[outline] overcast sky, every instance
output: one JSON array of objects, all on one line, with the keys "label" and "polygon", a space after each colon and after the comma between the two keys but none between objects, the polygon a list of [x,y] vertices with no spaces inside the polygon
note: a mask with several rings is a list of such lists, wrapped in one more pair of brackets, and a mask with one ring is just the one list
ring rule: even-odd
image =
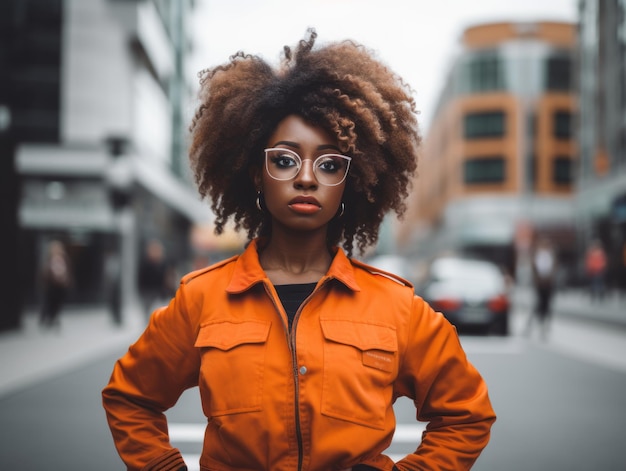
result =
[{"label": "overcast sky", "polygon": [[318,42],[346,39],[353,39],[375,50],[381,59],[405,79],[414,89],[417,106],[420,111],[423,131],[427,129],[439,93],[462,32],[467,26],[494,21],[533,21],[540,20],[577,21],[577,0],[199,0],[194,22],[198,32],[194,70],[215,66],[226,61],[228,57],[239,50],[263,56],[268,61],[277,62],[284,44],[293,45],[302,38],[308,27],[314,27],[318,33]]}]

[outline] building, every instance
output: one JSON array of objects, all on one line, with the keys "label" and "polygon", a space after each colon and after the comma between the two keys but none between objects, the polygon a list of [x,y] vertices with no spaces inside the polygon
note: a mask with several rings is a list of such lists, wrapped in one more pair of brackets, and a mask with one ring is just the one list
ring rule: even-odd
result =
[{"label": "building", "polygon": [[576,101],[573,89],[572,66],[576,41],[576,25],[560,22],[505,22],[476,25],[463,31],[458,53],[451,66],[432,121],[425,137],[402,245],[404,252],[419,258],[431,257],[442,251],[453,251],[489,257],[516,276],[520,253],[527,254],[534,236],[541,233],[553,239],[561,251],[561,260],[571,263],[575,243],[573,193],[577,153],[574,129]]},{"label": "building", "polygon": [[580,162],[575,203],[578,216],[579,252],[583,252],[593,239],[600,239],[609,256],[609,283],[626,288],[626,0],[581,0],[579,4],[580,29],[578,43],[578,65],[577,70],[580,108],[577,132],[580,151]]},{"label": "building", "polygon": [[37,272],[45,245],[52,239],[61,239],[69,249],[76,280],[69,302],[86,303],[103,301],[105,253],[120,257],[123,299],[127,305],[135,300],[137,265],[143,243],[152,238],[163,240],[171,259],[181,263],[188,259],[190,227],[208,221],[211,209],[199,202],[187,166],[185,132],[190,120],[190,104],[195,84],[190,83],[187,62],[193,43],[188,24],[195,0],[30,0],[9,0],[2,3],[2,49],[0,108],[8,118],[5,134],[10,135],[13,178],[19,182],[14,214],[19,236],[13,251],[19,253],[18,268],[23,305],[39,304],[41,288]]}]

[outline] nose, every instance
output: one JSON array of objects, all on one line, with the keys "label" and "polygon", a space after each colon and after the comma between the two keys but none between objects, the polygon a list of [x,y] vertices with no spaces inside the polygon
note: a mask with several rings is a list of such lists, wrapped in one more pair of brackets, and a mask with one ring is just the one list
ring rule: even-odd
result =
[{"label": "nose", "polygon": [[306,159],[302,161],[302,165],[294,181],[294,186],[297,188],[318,188],[318,182],[313,169],[314,162],[310,159]]}]

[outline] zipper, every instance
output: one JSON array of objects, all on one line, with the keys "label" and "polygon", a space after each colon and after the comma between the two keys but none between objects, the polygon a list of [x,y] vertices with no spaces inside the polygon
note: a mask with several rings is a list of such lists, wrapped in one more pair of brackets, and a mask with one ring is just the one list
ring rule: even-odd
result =
[{"label": "zipper", "polygon": [[[299,376],[296,351],[295,334],[300,314],[303,308],[314,295],[318,291],[325,285],[329,278],[323,280],[321,284],[304,300],[296,312],[294,317],[291,332],[289,329],[282,316],[280,316],[287,336],[288,344],[290,348],[292,357],[292,370],[294,382],[295,395],[294,400],[294,406],[296,435],[298,450],[298,471],[302,470],[303,458],[303,451],[302,436],[299,412]],[[275,300],[272,294],[264,282],[265,289],[277,311],[280,315],[280,309]]]},{"label": "zipper", "polygon": [[[295,350],[295,343],[292,341],[289,329],[288,323],[286,323],[281,313],[281,310],[276,301],[274,296],[266,283],[262,283],[266,292],[270,298],[283,324],[284,330],[289,348],[291,350],[292,362],[292,375],[294,380],[295,398],[294,396],[295,410],[295,421],[296,435],[298,450],[298,470],[302,469],[303,456],[301,431],[298,408],[298,401],[299,389],[297,364]],[[296,315],[298,315],[299,309]]]},{"label": "zipper", "polygon": [[297,329],[297,324],[302,310],[309,301],[326,283],[329,279],[325,278],[321,283],[302,303],[295,314],[291,331],[289,334],[292,353],[292,363],[294,368],[295,390],[295,408],[296,430],[298,446],[298,471],[302,470],[303,454],[302,437],[299,413],[299,381],[295,337],[295,333]]}]

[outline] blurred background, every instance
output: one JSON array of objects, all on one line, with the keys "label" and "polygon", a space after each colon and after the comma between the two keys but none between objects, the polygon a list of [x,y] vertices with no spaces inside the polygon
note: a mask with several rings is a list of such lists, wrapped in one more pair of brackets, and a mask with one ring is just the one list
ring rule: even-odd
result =
[{"label": "blurred background", "polygon": [[[492,283],[480,303],[511,315],[511,321],[499,322],[495,333],[514,336],[523,330],[513,320],[513,306],[524,307],[524,315],[534,309],[532,257],[537,240],[550,241],[556,262],[555,284],[561,311],[614,318],[601,320],[619,339],[600,337],[595,345],[618,345],[606,356],[626,358],[626,136],[626,2],[622,0],[444,0],[434,1],[371,0],[0,0],[0,260],[0,347],[18,339],[7,351],[8,356],[27,340],[21,333],[45,306],[50,325],[58,325],[58,311],[75,313],[74,320],[104,310],[116,326],[143,326],[150,310],[170,298],[181,275],[239,252],[245,241],[230,228],[221,237],[214,236],[209,202],[199,201],[187,162],[188,127],[195,112],[199,70],[223,63],[239,49],[278,62],[283,45],[293,45],[315,26],[321,42],[352,38],[372,49],[414,88],[423,140],[419,168],[404,219],[388,218],[381,230],[379,244],[362,257],[374,265],[405,277],[426,295],[435,281],[433,263],[441,256],[477,259],[497,268],[499,280],[490,268],[482,269],[493,282],[475,283],[474,292]],[[589,276],[590,247],[599,255],[602,277]],[[459,308],[458,299],[435,299],[443,312]],[[62,288],[50,288],[51,274],[61,271]],[[617,436],[626,434],[626,419],[611,429]],[[500,354],[519,353],[517,344],[506,344]],[[587,345],[589,328],[572,341]],[[468,315],[482,318],[475,298]],[[533,469],[562,469],[548,461]],[[626,393],[622,366],[617,390]],[[591,304],[594,293],[601,293],[604,304]],[[86,337],[89,324],[82,324],[78,336]]]},{"label": "blurred background", "polygon": [[239,250],[242,240],[230,231],[219,239],[213,235],[209,205],[198,200],[187,163],[188,128],[195,109],[198,71],[224,62],[239,49],[277,62],[283,45],[296,43],[310,25],[316,27],[321,42],[351,37],[373,49],[414,88],[424,139],[418,175],[404,220],[387,220],[377,248],[365,256],[398,255],[413,262],[407,276],[419,277],[423,262],[445,251],[467,253],[491,259],[517,281],[529,280],[527,257],[537,235],[549,236],[558,247],[560,286],[585,284],[583,253],[593,240],[599,240],[608,256],[607,284],[623,290],[626,277],[626,131],[623,3],[618,1],[497,1],[419,3],[362,1],[305,1],[295,5],[285,1],[136,0],[3,0],[1,18],[0,111],[3,245],[0,288],[7,308],[0,318],[0,330],[18,327],[22,311],[41,302],[44,283],[39,275],[48,243],[57,239],[65,243],[74,277],[66,302],[79,304],[105,302],[107,258],[119,257],[122,307],[133,306],[138,300],[140,263],[149,240],[160,239],[172,278]]}]

